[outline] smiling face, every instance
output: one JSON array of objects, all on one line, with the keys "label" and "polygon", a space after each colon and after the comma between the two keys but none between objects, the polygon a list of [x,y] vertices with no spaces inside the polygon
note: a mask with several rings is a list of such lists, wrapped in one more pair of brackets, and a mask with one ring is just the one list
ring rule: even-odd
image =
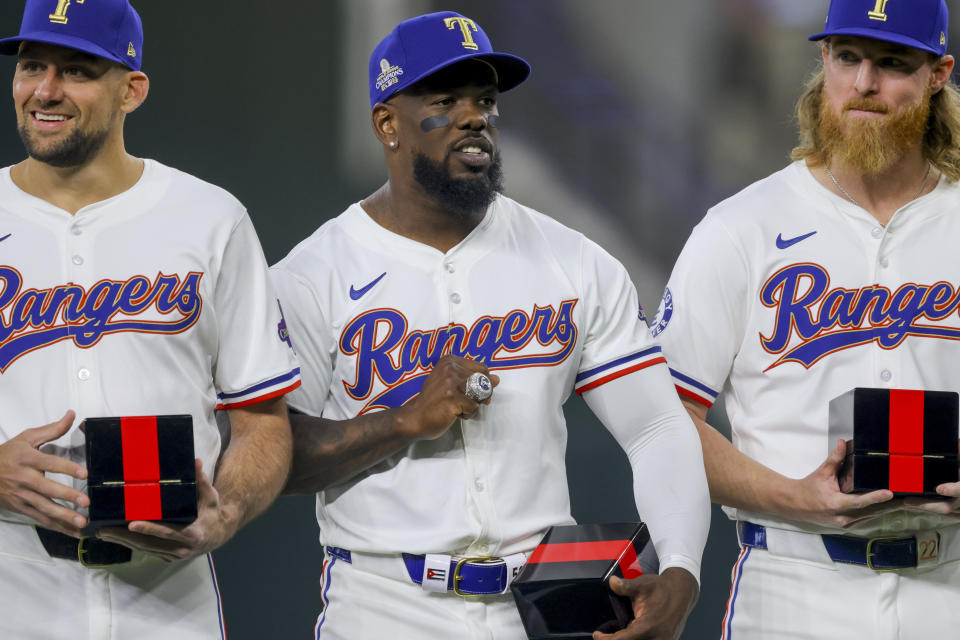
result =
[{"label": "smiling face", "polygon": [[29,42],[22,46],[13,82],[13,94],[17,116],[18,131],[30,158],[58,167],[78,166],[95,157],[111,137],[121,135],[128,70],[110,61],[68,48]]},{"label": "smiling face", "polygon": [[929,116],[931,95],[942,88],[949,77],[949,72],[943,73],[942,62],[924,51],[874,39],[844,36],[831,38],[823,49],[824,81],[820,111],[819,136],[827,156],[866,174],[877,174],[889,168],[911,150],[920,148]]},{"label": "smiling face", "polygon": [[395,111],[401,144],[413,164],[412,178],[427,192],[447,208],[459,213],[472,213],[486,209],[502,188],[502,174],[497,144],[496,119],[498,115],[496,77],[492,67],[478,60],[469,60],[448,67],[430,76],[390,99],[389,103]]}]

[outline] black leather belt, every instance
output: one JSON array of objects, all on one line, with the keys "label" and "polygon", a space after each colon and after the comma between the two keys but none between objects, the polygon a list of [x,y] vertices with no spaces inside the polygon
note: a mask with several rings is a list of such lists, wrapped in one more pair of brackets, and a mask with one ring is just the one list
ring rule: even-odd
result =
[{"label": "black leather belt", "polygon": [[[866,566],[877,571],[886,571],[918,567],[917,549],[916,537],[887,537],[869,538],[841,535],[824,534],[820,537],[829,556],[836,562],[855,564]],[[742,541],[744,545],[767,550],[766,531],[763,526],[744,521],[740,523]]]},{"label": "black leather belt", "polygon": [[86,537],[78,539],[56,531],[40,527],[34,527],[46,552],[52,557],[76,561],[88,567],[96,567],[114,565],[129,562],[132,557],[132,551],[128,547],[100,540],[94,537]]}]

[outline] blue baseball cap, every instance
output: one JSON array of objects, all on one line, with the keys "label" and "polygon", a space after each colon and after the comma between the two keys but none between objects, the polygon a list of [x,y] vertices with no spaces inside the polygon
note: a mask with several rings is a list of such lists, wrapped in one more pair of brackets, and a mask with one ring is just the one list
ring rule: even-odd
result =
[{"label": "blue baseball cap", "polygon": [[116,62],[136,71],[141,70],[142,60],[143,30],[140,17],[127,0],[26,0],[20,35],[0,40],[0,54],[17,54],[21,42],[28,41],[57,45],[77,50]]},{"label": "blue baseball cap", "polygon": [[380,42],[373,52],[369,61],[370,103],[372,107],[430,75],[448,66],[467,59],[480,59],[490,64],[496,72],[498,90],[502,92],[514,88],[525,80],[530,72],[530,66],[525,60],[513,55],[494,52],[486,33],[472,20],[455,12],[445,11],[419,16],[399,23],[389,35]]},{"label": "blue baseball cap", "polygon": [[809,40],[817,40],[836,35],[858,36],[891,42],[923,50],[942,56],[947,50],[948,10],[945,0],[897,0],[893,2],[881,0],[831,0],[824,32],[809,37]]}]

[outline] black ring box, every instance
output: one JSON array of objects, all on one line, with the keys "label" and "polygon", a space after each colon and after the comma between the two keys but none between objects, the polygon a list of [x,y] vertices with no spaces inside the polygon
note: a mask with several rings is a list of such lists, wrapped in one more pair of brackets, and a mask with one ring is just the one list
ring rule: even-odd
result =
[{"label": "black ring box", "polygon": [[510,586],[529,640],[591,639],[594,630],[611,632],[624,628],[634,617],[630,600],[618,595],[610,590],[609,579],[614,575],[627,579],[658,572],[658,560],[646,527],[643,523],[610,523],[551,527],[530,557],[518,577]]},{"label": "black ring box", "polygon": [[935,489],[939,484],[958,481],[958,394],[954,392],[874,388],[855,388],[829,402],[829,432],[831,450],[841,438],[847,443],[844,465],[838,475],[841,490],[850,493],[888,489],[898,496],[938,496]]},{"label": "black ring box", "polygon": [[132,521],[143,520],[171,524],[187,524],[197,518],[197,492],[192,415],[158,415],[129,417],[95,417],[85,419],[86,457],[88,476],[87,492],[90,500],[88,533],[106,526],[123,526]]}]

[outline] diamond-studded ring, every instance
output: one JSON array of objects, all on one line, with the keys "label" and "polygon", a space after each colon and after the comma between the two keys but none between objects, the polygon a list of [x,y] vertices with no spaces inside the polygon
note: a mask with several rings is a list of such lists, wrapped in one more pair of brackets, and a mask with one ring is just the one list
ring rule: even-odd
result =
[{"label": "diamond-studded ring", "polygon": [[491,381],[485,374],[477,372],[470,375],[466,382],[466,386],[465,395],[472,400],[479,403],[482,402],[491,396],[493,388]]}]

